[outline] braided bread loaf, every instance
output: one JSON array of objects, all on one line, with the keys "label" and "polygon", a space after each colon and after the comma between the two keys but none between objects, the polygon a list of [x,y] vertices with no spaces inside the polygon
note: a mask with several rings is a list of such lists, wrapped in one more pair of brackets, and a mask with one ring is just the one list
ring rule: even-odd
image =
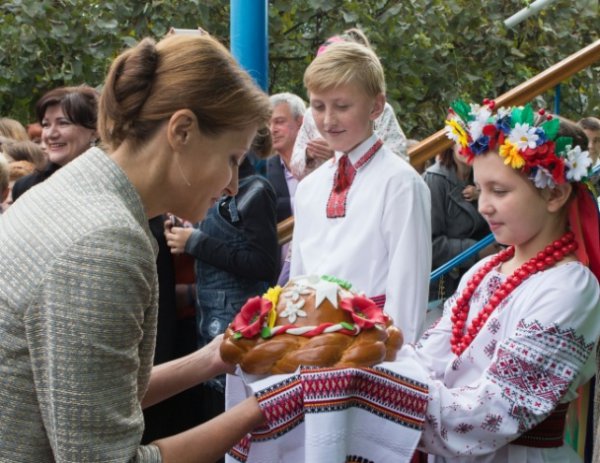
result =
[{"label": "braided bread loaf", "polygon": [[300,365],[327,367],[346,367],[371,366],[386,360],[393,360],[403,341],[401,331],[392,324],[392,320],[370,300],[350,290],[350,285],[343,281],[327,277],[310,276],[294,278],[283,288],[271,288],[264,296],[250,299],[227,329],[221,347],[221,355],[224,361],[240,365],[245,372],[253,374],[268,374],[291,373]]}]

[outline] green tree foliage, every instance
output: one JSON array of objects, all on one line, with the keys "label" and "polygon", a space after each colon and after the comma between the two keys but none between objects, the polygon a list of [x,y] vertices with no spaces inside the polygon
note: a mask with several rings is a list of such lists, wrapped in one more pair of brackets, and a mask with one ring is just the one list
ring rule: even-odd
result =
[{"label": "green tree foliage", "polygon": [[[546,9],[510,30],[504,28],[504,20],[531,2],[524,0],[500,0],[492,2],[468,0],[269,0],[269,26],[270,92],[291,91],[306,97],[302,84],[303,73],[319,45],[328,37],[350,27],[361,27],[370,39],[386,70],[388,96],[406,133],[412,138],[423,138],[441,128],[448,103],[459,96],[476,101],[499,95],[598,39],[598,2],[594,0],[559,0]],[[170,27],[207,29],[228,47],[229,43],[229,2],[225,0],[156,0],[149,2],[119,2],[111,0],[12,0],[0,4],[0,115],[15,117],[23,122],[31,121],[33,104],[43,92],[58,85],[86,83],[100,87],[109,61],[123,48],[146,36],[161,38]],[[600,115],[600,62],[562,83],[561,114],[576,120],[583,115]],[[537,104],[553,109],[553,91],[539,97]]]}]

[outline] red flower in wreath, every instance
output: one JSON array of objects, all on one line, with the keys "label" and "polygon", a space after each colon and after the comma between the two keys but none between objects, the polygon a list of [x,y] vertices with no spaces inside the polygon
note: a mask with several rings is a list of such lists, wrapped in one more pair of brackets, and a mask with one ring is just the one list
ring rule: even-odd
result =
[{"label": "red flower in wreath", "polygon": [[263,323],[268,313],[271,309],[272,305],[270,301],[259,296],[249,299],[244,305],[234,319],[231,326],[232,330],[246,338],[251,338],[255,336],[261,331]]},{"label": "red flower in wreath", "polygon": [[380,308],[370,299],[359,296],[353,296],[355,297],[342,299],[340,302],[341,309],[350,313],[354,322],[362,329],[372,328],[375,324],[384,324],[386,320],[386,317],[381,308]]},{"label": "red flower in wreath", "polygon": [[525,159],[526,163],[529,168],[543,164],[554,151],[555,149],[555,142],[549,141],[533,148],[526,148],[522,153],[523,158]]}]

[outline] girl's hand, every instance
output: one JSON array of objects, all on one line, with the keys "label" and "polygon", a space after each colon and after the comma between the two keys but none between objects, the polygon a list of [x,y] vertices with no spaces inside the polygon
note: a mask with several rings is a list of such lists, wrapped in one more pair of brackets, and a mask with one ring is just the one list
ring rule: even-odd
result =
[{"label": "girl's hand", "polygon": [[306,155],[309,160],[325,160],[329,159],[334,155],[334,151],[332,150],[324,139],[316,139],[314,140],[308,141],[306,149]]},{"label": "girl's hand", "polygon": [[167,244],[171,250],[171,254],[181,254],[185,252],[185,248],[187,241],[193,232],[194,230],[193,228],[172,226],[168,228],[165,226],[165,235]]},{"label": "girl's hand", "polygon": [[468,201],[474,201],[478,199],[479,195],[479,193],[476,187],[472,185],[469,185],[464,188],[462,192],[463,198],[467,200]]}]

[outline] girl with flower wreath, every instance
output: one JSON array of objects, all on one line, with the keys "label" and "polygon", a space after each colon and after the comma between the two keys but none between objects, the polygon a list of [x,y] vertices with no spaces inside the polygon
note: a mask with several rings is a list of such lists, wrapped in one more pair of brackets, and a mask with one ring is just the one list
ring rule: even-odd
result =
[{"label": "girl with flower wreath", "polygon": [[435,462],[518,462],[579,461],[579,457],[563,441],[566,407],[576,396],[576,389],[593,377],[595,345],[600,334],[600,255],[597,206],[585,183],[592,167],[585,140],[575,125],[542,112],[535,116],[531,106],[494,109],[494,102],[485,100],[483,105],[469,105],[460,101],[453,103],[446,125],[449,137],[460,145],[460,152],[473,163],[475,183],[480,193],[478,206],[499,243],[508,248],[479,262],[464,275],[455,294],[446,302],[442,318],[424,334],[416,345],[404,345],[393,367],[400,371],[407,360],[416,360],[428,378],[429,397],[426,420],[419,446]]}]

